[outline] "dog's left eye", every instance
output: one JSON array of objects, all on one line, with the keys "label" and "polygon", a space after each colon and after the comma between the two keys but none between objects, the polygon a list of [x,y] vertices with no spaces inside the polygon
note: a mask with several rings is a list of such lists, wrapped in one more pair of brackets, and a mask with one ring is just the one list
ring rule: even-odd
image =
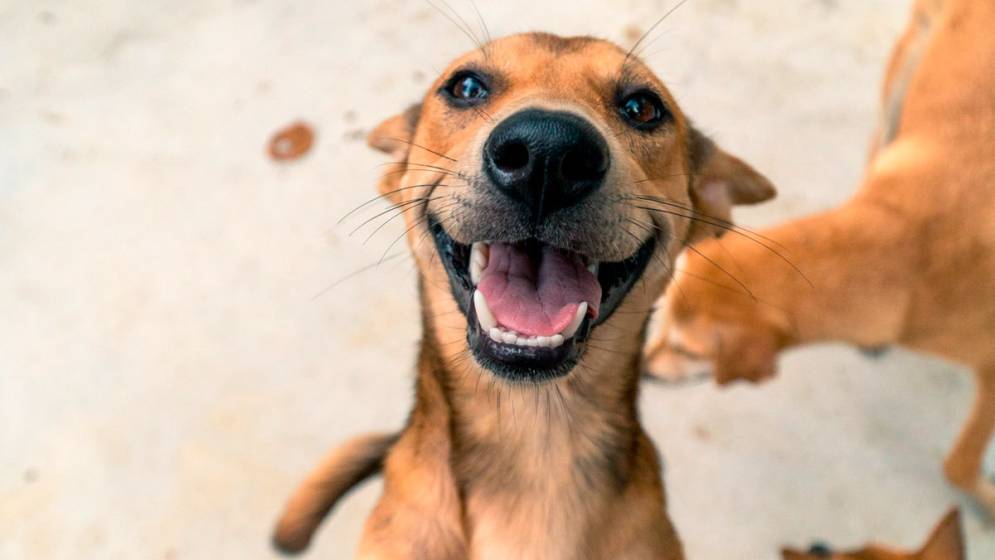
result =
[{"label": "dog's left eye", "polygon": [[632,126],[640,130],[651,130],[659,126],[669,114],[662,100],[653,92],[644,90],[628,95],[619,104],[619,110],[623,118]]},{"label": "dog's left eye", "polygon": [[481,77],[469,72],[463,72],[454,76],[447,85],[445,89],[446,93],[455,101],[464,104],[474,104],[486,99],[489,94],[489,90]]}]

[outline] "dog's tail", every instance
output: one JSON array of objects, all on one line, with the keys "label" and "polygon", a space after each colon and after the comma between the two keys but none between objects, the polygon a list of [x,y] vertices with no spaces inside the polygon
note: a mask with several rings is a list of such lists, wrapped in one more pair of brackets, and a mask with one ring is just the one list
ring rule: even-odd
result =
[{"label": "dog's tail", "polygon": [[311,472],[289,500],[278,522],[272,538],[274,546],[282,552],[289,554],[299,553],[307,548],[316,529],[341,497],[355,486],[382,469],[385,457],[400,435],[396,434],[368,434],[354,438],[332,451],[315,470]]}]

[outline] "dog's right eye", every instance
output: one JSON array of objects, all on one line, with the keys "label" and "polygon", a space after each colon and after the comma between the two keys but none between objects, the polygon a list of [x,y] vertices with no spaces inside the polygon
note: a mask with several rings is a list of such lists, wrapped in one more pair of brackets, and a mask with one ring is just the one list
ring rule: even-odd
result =
[{"label": "dog's right eye", "polygon": [[483,79],[479,76],[470,72],[462,72],[457,74],[449,81],[444,90],[452,102],[462,106],[473,105],[478,104],[488,97],[490,92]]}]

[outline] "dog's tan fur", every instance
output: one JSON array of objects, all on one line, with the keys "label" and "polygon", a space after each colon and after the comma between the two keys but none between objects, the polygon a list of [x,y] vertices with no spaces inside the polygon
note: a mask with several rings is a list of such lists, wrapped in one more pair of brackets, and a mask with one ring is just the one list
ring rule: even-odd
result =
[{"label": "dog's tan fur", "polygon": [[925,543],[920,549],[911,552],[875,545],[871,545],[857,551],[834,553],[829,555],[786,549],[782,551],[783,560],[965,560],[966,556],[959,511],[955,509],[946,514],[931,532]]},{"label": "dog's tan fur", "polygon": [[[610,43],[588,38],[562,38],[545,34],[525,34],[499,40],[453,61],[419,105],[381,125],[370,137],[371,146],[394,155],[402,163],[386,175],[379,188],[383,196],[398,204],[415,203],[406,214],[409,244],[419,269],[424,332],[418,360],[415,404],[408,423],[384,461],[385,493],[367,523],[358,555],[363,559],[648,559],[683,559],[682,547],[668,517],[656,450],[638,423],[636,404],[644,330],[650,308],[670,276],[673,255],[687,242],[704,234],[709,224],[693,220],[695,212],[728,217],[730,204],[759,202],[773,196],[773,188],[763,177],[695,132],[664,85],[641,63]],[[577,224],[577,239],[598,234],[588,245],[604,259],[632,254],[641,236],[658,235],[657,257],[615,314],[591,336],[592,343],[570,375],[537,385],[511,384],[482,369],[468,353],[465,316],[459,311],[423,220],[426,210],[436,215],[453,238],[463,239],[467,225],[495,219],[484,191],[471,179],[479,174],[481,145],[497,122],[524,107],[552,108],[580,114],[602,131],[611,148],[612,165],[607,186],[594,202],[588,218]],[[274,538],[286,550],[303,549],[321,517],[348,488],[377,466],[383,437],[359,441],[359,453],[334,454],[306,483],[290,503]],[[622,74],[650,84],[664,97],[675,117],[664,134],[642,135],[624,129],[610,100]],[[500,90],[482,110],[457,112],[442,104],[436,93],[450,75],[469,64],[499,75]],[[611,204],[634,195],[660,197],[675,206]],[[419,201],[426,185],[437,185],[431,198]],[[644,223],[645,231],[629,226]]]},{"label": "dog's tan fur", "polygon": [[[995,219],[995,42],[991,30],[995,24],[995,3],[964,0],[922,1],[916,6],[911,25],[896,49],[886,82],[886,122],[865,180],[856,195],[842,207],[760,232],[765,239],[733,234],[697,245],[701,255],[690,253],[664,299],[664,326],[658,339],[648,347],[647,367],[657,374],[685,374],[704,366],[721,384],[738,379],[758,381],[774,374],[776,353],[787,347],[820,341],[843,341],[871,349],[896,343],[920,351],[937,354],[971,367],[976,375],[976,400],[966,425],[944,464],[948,479],[995,514],[995,486],[981,473],[982,459],[995,425]],[[717,267],[722,267],[752,291],[754,300]],[[776,252],[792,262],[804,275],[792,270]]]}]

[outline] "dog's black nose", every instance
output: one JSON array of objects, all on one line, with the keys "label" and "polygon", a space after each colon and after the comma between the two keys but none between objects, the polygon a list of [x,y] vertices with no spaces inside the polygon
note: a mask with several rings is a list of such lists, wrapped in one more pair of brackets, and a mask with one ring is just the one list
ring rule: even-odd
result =
[{"label": "dog's black nose", "polygon": [[509,117],[494,129],[484,147],[484,166],[486,174],[495,186],[508,196],[529,206],[534,219],[538,221],[559,209],[575,205],[602,186],[610,164],[609,149],[603,136],[585,119],[570,113],[528,109]]}]

